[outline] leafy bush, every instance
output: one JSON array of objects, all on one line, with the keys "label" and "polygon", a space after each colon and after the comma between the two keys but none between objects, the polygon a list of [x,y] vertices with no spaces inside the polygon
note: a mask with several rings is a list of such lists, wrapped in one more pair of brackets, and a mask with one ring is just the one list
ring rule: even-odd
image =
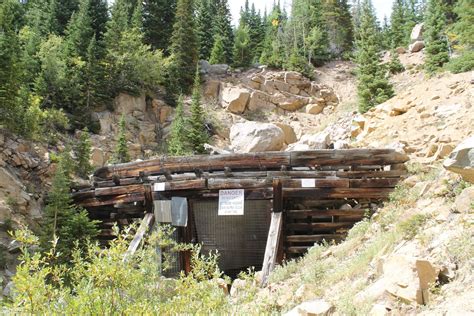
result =
[{"label": "leafy bush", "polygon": [[[133,228],[129,228],[121,233],[114,227],[118,238],[112,241],[108,248],[102,249],[96,244],[88,243],[84,250],[74,249],[70,266],[62,265],[50,265],[50,261],[55,261],[62,255],[53,248],[46,254],[29,252],[38,244],[38,239],[27,230],[17,231],[15,237],[23,244],[21,262],[13,279],[14,284],[12,301],[4,304],[6,314],[39,314],[94,315],[131,315],[222,314],[228,307],[228,302],[223,290],[216,284],[221,274],[217,267],[217,254],[206,257],[199,254],[199,247],[193,247],[177,244],[170,240],[168,235],[171,230],[164,228],[153,234],[135,254],[124,260],[124,254],[132,237]],[[192,261],[193,272],[188,275],[181,274],[178,279],[164,278],[160,272],[161,261],[157,256],[156,247],[178,250],[189,249],[193,252]],[[69,277],[69,283],[64,282],[65,277]]]},{"label": "leafy bush", "polygon": [[403,222],[399,223],[398,227],[403,234],[405,238],[405,239],[409,240],[414,238],[418,232],[420,227],[427,221],[428,217],[427,215],[421,214],[416,214],[411,217]]},{"label": "leafy bush", "polygon": [[450,60],[450,61],[447,65],[447,69],[453,73],[456,73],[454,74],[470,71],[474,69],[474,51],[469,51],[458,57]]}]

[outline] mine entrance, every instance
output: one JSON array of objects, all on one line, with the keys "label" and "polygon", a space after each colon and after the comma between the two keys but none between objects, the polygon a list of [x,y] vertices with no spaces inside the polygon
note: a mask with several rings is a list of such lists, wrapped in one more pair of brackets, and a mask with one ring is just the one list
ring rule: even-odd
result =
[{"label": "mine entrance", "polygon": [[[389,149],[350,149],[346,150],[322,150],[295,152],[275,152],[184,157],[164,157],[152,160],[102,167],[95,172],[91,187],[81,188],[72,194],[75,202],[88,210],[90,218],[102,220],[101,240],[105,243],[114,237],[110,228],[114,224],[124,227],[137,220],[142,220],[142,228],[130,246],[130,254],[139,245],[146,229],[154,221],[161,223],[171,223],[178,227],[176,239],[189,243],[202,243],[202,252],[216,251],[220,252],[220,268],[231,276],[250,266],[266,271],[271,270],[276,262],[302,255],[314,244],[323,241],[341,240],[355,223],[361,220],[368,210],[386,199],[406,172],[402,167],[408,159],[406,155]],[[176,269],[190,271],[190,253],[181,253]],[[221,198],[228,193],[229,201],[221,205]],[[232,194],[240,194],[241,202],[233,200]]]},{"label": "mine entrance", "polygon": [[244,208],[244,215],[218,215],[218,200],[210,200],[208,201],[195,201],[191,203],[191,207],[195,221],[195,235],[193,239],[198,243],[202,243],[202,250],[205,254],[211,251],[216,251],[220,254],[219,267],[225,274],[234,277],[241,271],[245,270],[249,267],[254,267],[259,271],[262,266],[270,220],[271,203],[267,200],[257,200],[245,201]]}]

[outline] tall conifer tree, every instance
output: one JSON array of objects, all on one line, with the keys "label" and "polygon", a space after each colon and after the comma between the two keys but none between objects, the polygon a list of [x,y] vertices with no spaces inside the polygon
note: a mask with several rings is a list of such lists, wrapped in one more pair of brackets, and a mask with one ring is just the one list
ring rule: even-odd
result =
[{"label": "tall conifer tree", "polygon": [[189,120],[188,119],[189,130],[187,134],[188,141],[192,150],[193,154],[202,154],[206,153],[204,146],[204,144],[208,142],[208,136],[206,128],[205,123],[204,111],[201,104],[201,89],[199,68],[196,69],[193,90],[191,108],[191,116]]},{"label": "tall conifer tree", "polygon": [[212,25],[213,25],[213,18],[211,10],[211,6],[208,0],[201,0],[198,6],[196,16],[196,24],[197,33],[199,44],[199,59],[204,60],[209,60],[213,46],[214,46],[214,40],[213,36],[214,32]]},{"label": "tall conifer tree", "polygon": [[223,44],[225,59],[225,63],[230,64],[232,63],[233,53],[233,44],[234,40],[233,35],[233,31],[231,23],[231,16],[227,0],[211,0],[215,2],[216,13],[215,17],[213,21],[214,25],[214,41],[216,40],[217,36],[221,37]]},{"label": "tall conifer tree", "polygon": [[181,156],[189,153],[186,134],[185,120],[184,115],[184,100],[182,95],[180,95],[177,103],[175,116],[171,125],[170,137],[168,141],[168,154],[175,156]]},{"label": "tall conifer tree", "polygon": [[198,42],[196,32],[196,27],[194,19],[194,0],[178,0],[175,23],[173,27],[173,32],[171,40],[171,52],[173,56],[173,68],[171,76],[177,86],[175,90],[184,92],[188,92],[193,82],[194,72],[198,59]]},{"label": "tall conifer tree", "polygon": [[4,123],[11,128],[15,127],[15,120],[18,114],[19,106],[19,87],[22,76],[22,67],[19,56],[20,44],[18,34],[20,26],[18,22],[21,18],[21,8],[19,2],[14,0],[6,0],[0,4],[0,124]]},{"label": "tall conifer tree", "polygon": [[145,42],[151,45],[153,49],[160,49],[167,53],[169,53],[170,42],[173,30],[173,25],[175,21],[176,8],[177,0],[143,0],[143,11],[144,19],[143,23],[145,35]]},{"label": "tall conifer tree", "polygon": [[446,26],[446,17],[442,0],[430,0],[428,4],[426,19],[426,29],[425,33],[426,45],[425,52],[426,50],[425,68],[428,73],[433,73],[440,69],[449,59],[447,38],[444,33]]},{"label": "tall conifer tree", "polygon": [[380,44],[378,40],[376,19],[373,7],[370,0],[363,0],[361,7],[360,25],[358,33],[356,62],[357,60],[357,70],[359,106],[360,112],[364,113],[372,107],[385,101],[394,95],[392,87],[385,76],[384,70],[379,56]]}]

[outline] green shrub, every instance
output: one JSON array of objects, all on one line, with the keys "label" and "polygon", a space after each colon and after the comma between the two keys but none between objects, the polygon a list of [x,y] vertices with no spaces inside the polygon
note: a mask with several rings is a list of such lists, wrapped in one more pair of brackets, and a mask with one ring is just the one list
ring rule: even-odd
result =
[{"label": "green shrub", "polygon": [[447,65],[447,69],[453,73],[456,73],[454,74],[470,71],[474,69],[474,51],[469,51],[458,57],[450,60],[450,61]]},{"label": "green shrub", "polygon": [[405,239],[409,240],[414,238],[418,232],[421,226],[423,226],[426,221],[427,221],[428,217],[427,215],[423,214],[416,214],[411,217],[403,222],[399,223],[398,227],[401,232],[404,236]]},{"label": "green shrub", "polygon": [[[75,247],[70,265],[51,265],[50,261],[56,261],[61,255],[53,248],[49,253],[29,252],[38,243],[38,239],[28,231],[17,231],[15,236],[22,245],[21,263],[17,268],[17,272],[13,279],[14,284],[12,302],[3,302],[5,314],[118,315],[132,315],[223,314],[228,308],[228,300],[222,289],[218,287],[217,279],[222,275],[217,267],[217,254],[206,257],[199,254],[199,247],[193,247],[177,244],[169,239],[170,228],[161,229],[149,237],[143,246],[125,260],[124,255],[133,236],[133,229],[129,228],[120,233],[115,226],[118,238],[110,242],[109,248],[101,249],[97,244],[89,243],[82,249]],[[161,264],[156,251],[157,247],[175,250],[191,249],[193,272],[188,275],[181,274],[177,279],[163,278],[161,274]],[[69,283],[64,282],[65,277],[69,277]]]}]

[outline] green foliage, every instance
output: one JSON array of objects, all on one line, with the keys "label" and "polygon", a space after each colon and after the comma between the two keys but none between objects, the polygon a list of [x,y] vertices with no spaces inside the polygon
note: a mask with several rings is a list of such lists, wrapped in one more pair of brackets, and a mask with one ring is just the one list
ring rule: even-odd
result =
[{"label": "green foliage", "polygon": [[209,136],[208,136],[205,124],[204,112],[201,103],[201,94],[200,90],[201,88],[200,81],[199,68],[196,69],[195,80],[193,90],[192,100],[191,107],[191,116],[188,121],[189,129],[187,133],[186,133],[191,149],[194,154],[202,154],[206,153],[204,146],[204,144],[208,142]]},{"label": "green foliage", "polygon": [[196,33],[196,28],[194,14],[193,0],[178,0],[176,14],[175,22],[173,26],[173,32],[171,40],[171,51],[172,55],[173,71],[170,75],[173,79],[178,91],[187,92],[189,91],[192,85],[194,72],[198,59],[198,41]]},{"label": "green foliage", "polygon": [[474,6],[472,0],[458,0],[456,5],[454,11],[458,16],[458,20],[454,25],[454,30],[459,36],[460,42],[464,45],[469,49],[474,47]]},{"label": "green foliage", "polygon": [[250,28],[246,25],[240,25],[236,31],[235,35],[234,50],[234,54],[233,61],[235,67],[245,67],[249,66],[252,60],[251,51],[250,43],[251,45],[250,32]]},{"label": "green foliage", "polygon": [[295,49],[290,56],[286,64],[285,63],[285,68],[292,71],[297,71],[301,73],[307,77],[313,79],[314,77],[314,68],[303,56],[299,55],[297,51]]},{"label": "green foliage", "polygon": [[389,63],[387,64],[389,72],[392,74],[396,74],[404,71],[405,69],[401,62],[400,61],[398,54],[394,51],[391,51],[391,58]]},{"label": "green foliage", "polygon": [[[113,315],[118,314],[131,315],[135,314],[158,315],[185,314],[223,314],[229,307],[228,299],[218,284],[218,280],[222,275],[217,266],[217,256],[211,254],[208,258],[199,254],[199,247],[191,247],[170,241],[169,230],[165,227],[150,237],[142,248],[138,249],[134,255],[124,260],[124,254],[132,237],[133,230],[129,229],[121,233],[116,230],[118,238],[110,242],[109,247],[100,249],[97,244],[88,243],[86,247],[75,249],[69,265],[51,265],[51,262],[61,261],[61,255],[54,249],[48,253],[29,253],[28,248],[37,244],[37,240],[30,232],[18,231],[15,237],[23,244],[21,262],[14,277],[13,300],[5,305],[7,311],[19,314],[66,314],[70,315],[95,314]],[[157,256],[156,247],[174,251],[191,250],[193,271],[187,276],[183,274],[176,279],[163,278],[160,272],[161,261]],[[62,281],[68,279],[67,283]]]},{"label": "green foliage", "polygon": [[119,127],[117,143],[115,148],[113,162],[116,163],[122,163],[129,162],[130,160],[130,156],[128,150],[127,140],[126,135],[127,130],[126,127],[126,122],[125,117],[126,116],[122,115],[119,123]]},{"label": "green foliage", "polygon": [[360,20],[360,25],[358,31],[358,38],[356,43],[357,47],[357,57],[356,55],[357,69],[359,108],[360,112],[364,113],[372,107],[385,101],[392,97],[394,93],[392,87],[385,76],[384,68],[381,64],[379,53],[380,45],[377,34],[377,26],[373,7],[370,0],[364,0],[362,4]]},{"label": "green foliage", "polygon": [[197,33],[199,44],[199,60],[209,60],[211,55],[211,51],[214,45],[214,30],[212,26],[213,18],[213,14],[209,0],[200,0],[198,6],[196,16],[196,21]]},{"label": "green foliage", "polygon": [[392,12],[390,18],[390,31],[391,43],[390,47],[393,48],[402,47],[406,46],[406,30],[405,28],[406,20],[404,4],[405,0],[394,0],[392,7]]},{"label": "green foliage", "polygon": [[453,73],[460,73],[470,71],[474,69],[474,51],[467,51],[460,56],[452,59],[446,64],[448,70],[452,72]]},{"label": "green foliage", "polygon": [[184,102],[182,94],[178,100],[175,116],[171,125],[170,137],[168,141],[168,154],[175,156],[180,156],[188,154],[190,152],[188,148],[186,133],[186,127],[185,125],[186,121],[184,115]]},{"label": "green foliage", "polygon": [[91,151],[91,143],[88,130],[85,128],[80,132],[79,139],[74,149],[76,160],[75,170],[78,175],[83,178],[87,178],[87,177],[93,169],[90,163]]},{"label": "green foliage", "polygon": [[143,26],[145,34],[145,42],[150,45],[154,49],[159,49],[169,54],[169,47],[173,29],[173,25],[175,20],[176,6],[176,0],[145,0],[143,3]]},{"label": "green foliage", "polygon": [[398,228],[402,233],[404,236],[405,240],[410,240],[414,238],[417,234],[419,230],[428,219],[428,216],[423,214],[416,214],[404,221],[403,221],[398,224]]},{"label": "green foliage", "polygon": [[226,62],[226,58],[225,54],[223,38],[219,35],[216,35],[216,36],[209,60],[210,64],[222,64]]},{"label": "green foliage", "polygon": [[72,259],[74,245],[78,243],[85,248],[85,241],[96,236],[98,232],[96,226],[98,222],[89,220],[87,211],[74,205],[70,193],[70,173],[72,168],[70,153],[66,150],[62,155],[52,182],[52,186],[48,194],[48,200],[45,208],[41,232],[40,244],[42,251],[47,252],[53,249],[61,255],[55,263],[67,263]]},{"label": "green foliage", "polygon": [[15,125],[17,121],[18,110],[20,109],[19,86],[22,74],[22,69],[18,52],[20,49],[20,43],[18,35],[18,30],[19,26],[17,22],[21,15],[21,8],[18,1],[10,0],[5,0],[0,5],[0,124],[4,124],[11,129],[15,129]]},{"label": "green foliage", "polygon": [[224,52],[224,63],[228,64],[232,64],[234,41],[233,29],[231,23],[232,19],[229,8],[228,1],[226,0],[212,0],[214,8],[215,15],[213,19],[214,37],[214,41],[218,41],[217,40],[219,36],[221,38]]},{"label": "green foliage", "polygon": [[425,69],[429,74],[433,74],[441,69],[443,65],[449,61],[448,45],[447,38],[444,33],[446,28],[446,17],[442,0],[430,0],[428,4],[427,13],[425,23],[426,33],[425,31],[426,44],[425,53],[426,51],[425,65]]},{"label": "green foliage", "polygon": [[112,10],[112,16],[107,26],[107,32],[105,36],[107,51],[107,69],[111,87],[109,89],[113,97],[122,91],[137,95],[142,92],[153,91],[163,81],[165,70],[163,66],[164,62],[161,51],[152,51],[150,46],[143,44],[144,36],[141,23],[141,6],[136,6],[134,14],[137,18],[133,19],[129,18],[128,13],[130,9],[125,0],[119,0],[114,3]]}]

